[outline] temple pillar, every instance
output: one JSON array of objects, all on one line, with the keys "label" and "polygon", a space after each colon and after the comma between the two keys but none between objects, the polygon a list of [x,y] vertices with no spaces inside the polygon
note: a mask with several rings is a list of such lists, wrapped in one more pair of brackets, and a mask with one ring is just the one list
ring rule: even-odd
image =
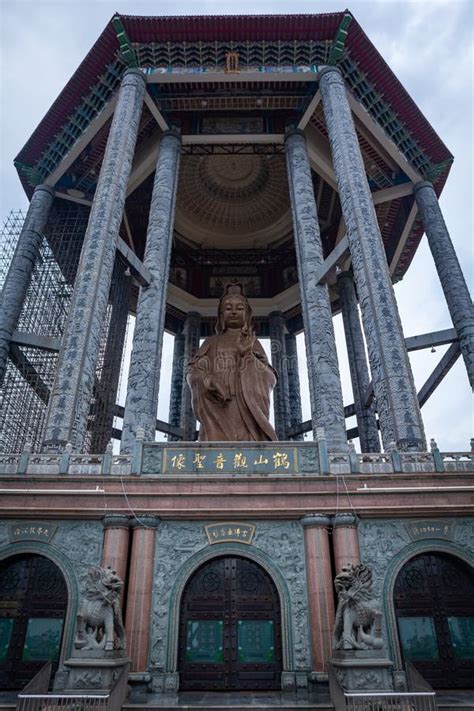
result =
[{"label": "temple pillar", "polygon": [[289,411],[289,391],[285,335],[285,321],[281,311],[276,311],[269,314],[269,326],[271,345],[271,359],[272,365],[278,375],[278,380],[273,391],[273,397],[275,428],[276,433],[279,440],[284,440],[288,438],[287,434],[290,422]]},{"label": "temple pillar", "polygon": [[320,673],[327,673],[332,646],[332,634],[335,617],[335,608],[329,539],[330,518],[319,513],[302,517],[301,522],[304,527],[304,536],[310,629],[313,670]]},{"label": "temple pillar", "polygon": [[186,317],[183,331],[184,335],[184,371],[182,397],[181,412],[181,427],[183,431],[183,441],[194,441],[196,429],[196,419],[192,407],[192,402],[191,391],[186,381],[186,368],[189,362],[199,348],[201,319],[201,315],[197,312],[189,312]]},{"label": "temple pillar", "polygon": [[2,384],[5,374],[12,335],[17,326],[31,278],[39,253],[45,227],[54,197],[54,190],[47,185],[40,185],[35,188],[30,203],[0,297],[0,385]]},{"label": "temple pillar", "polygon": [[[290,428],[294,429],[302,423],[301,393],[299,375],[297,345],[296,336],[293,332],[285,335],[286,356],[289,398],[289,414]],[[304,436],[302,433],[291,438],[294,440],[303,440]]]},{"label": "temple pillar", "polygon": [[55,379],[51,393],[45,425],[43,449],[47,451],[59,451],[67,442],[71,442],[75,450],[81,450],[84,442],[98,356],[106,315],[118,236],[135,147],[145,91],[145,76],[137,69],[126,70],[122,80],[84,240],[70,308],[61,347]]},{"label": "temple pillar", "polygon": [[[171,379],[169,415],[169,424],[179,428],[181,424],[181,408],[183,395],[184,377],[184,360],[185,338],[183,332],[174,336],[173,357]],[[177,437],[171,435],[167,436],[169,441],[176,441]]]},{"label": "temple pillar", "polygon": [[131,659],[130,672],[146,672],[148,665],[149,644],[151,621],[151,615],[156,539],[156,530],[160,522],[158,517],[150,515],[142,515],[139,520],[132,520],[133,532],[128,584],[125,628],[129,655]]},{"label": "temple pillar", "polygon": [[358,525],[358,520],[355,514],[347,513],[336,514],[333,518],[333,545],[335,568],[336,575],[342,570],[343,566],[349,563],[355,566],[361,562],[357,527]]},{"label": "temple pillar", "polygon": [[94,413],[94,419],[92,431],[90,451],[94,453],[103,453],[112,437],[113,422],[122,362],[122,357],[125,340],[129,310],[129,281],[125,273],[125,267],[121,260],[116,259],[113,275],[114,286],[111,290],[114,296],[111,306],[111,311],[100,379],[96,386],[97,392],[96,402],[100,403],[100,411]]},{"label": "temple pillar", "polygon": [[124,415],[121,448],[121,452],[131,452],[138,428],[142,427],[145,431],[145,441],[154,441],[155,437],[162,349],[168,282],[181,147],[181,138],[175,130],[165,131],[161,138],[159,155],[157,162],[148,224],[144,262],[151,275],[150,284],[141,287],[138,303]]},{"label": "temple pillar", "polygon": [[[113,568],[125,584],[127,573],[127,569],[129,546],[129,539],[130,519],[126,516],[109,514],[104,517],[102,521],[104,528],[104,534],[101,561],[101,566],[109,566]],[[121,601],[123,604],[124,590],[122,592]]]},{"label": "temple pillar", "polygon": [[379,438],[374,404],[366,406],[366,400],[369,389],[370,381],[366,358],[363,336],[357,303],[357,299],[353,277],[350,272],[343,272],[337,277],[345,336],[354,398],[361,452],[380,452],[380,442]]},{"label": "temple pillar", "polygon": [[424,181],[417,184],[413,190],[433,258],[454,327],[456,331],[471,387],[474,387],[474,306],[458,259],[442,214],[433,185],[429,182]]},{"label": "temple pillar", "polygon": [[327,433],[328,447],[331,451],[347,451],[347,441],[343,403],[330,300],[327,285],[318,283],[316,277],[323,262],[323,253],[309,160],[304,134],[298,130],[288,132],[285,141],[289,188],[293,217],[293,227],[295,240],[307,359],[313,432],[316,439],[316,428],[324,427]]},{"label": "temple pillar", "polygon": [[319,84],[343,215],[346,226],[355,280],[360,303],[383,442],[386,449],[394,440],[400,450],[426,450],[426,443],[423,425],[414,382],[380,231],[342,75],[338,67],[325,67],[319,74]]}]

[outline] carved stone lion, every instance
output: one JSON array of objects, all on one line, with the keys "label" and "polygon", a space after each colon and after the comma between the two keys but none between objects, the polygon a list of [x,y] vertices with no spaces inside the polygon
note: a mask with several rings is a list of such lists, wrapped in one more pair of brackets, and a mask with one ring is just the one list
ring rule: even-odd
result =
[{"label": "carved stone lion", "polygon": [[125,635],[120,604],[120,595],[123,588],[123,582],[111,567],[94,567],[89,570],[85,593],[77,619],[77,632],[74,644],[76,649],[85,650],[96,650],[101,649],[107,651],[115,649],[125,649]]},{"label": "carved stone lion", "polygon": [[334,649],[350,650],[379,649],[383,648],[382,629],[382,614],[379,603],[376,599],[372,590],[372,571],[368,566],[361,564],[354,566],[348,563],[336,577],[334,582],[338,597],[338,603],[335,622],[333,643]]}]

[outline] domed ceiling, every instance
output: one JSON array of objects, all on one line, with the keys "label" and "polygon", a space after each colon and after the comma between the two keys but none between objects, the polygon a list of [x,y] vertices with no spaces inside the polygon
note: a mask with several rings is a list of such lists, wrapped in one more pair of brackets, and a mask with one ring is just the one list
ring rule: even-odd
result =
[{"label": "domed ceiling", "polygon": [[244,154],[240,155],[214,154],[214,155],[182,156],[177,202],[175,227],[178,233],[202,246],[219,248],[263,247],[291,232],[291,218],[285,160],[281,155]]}]

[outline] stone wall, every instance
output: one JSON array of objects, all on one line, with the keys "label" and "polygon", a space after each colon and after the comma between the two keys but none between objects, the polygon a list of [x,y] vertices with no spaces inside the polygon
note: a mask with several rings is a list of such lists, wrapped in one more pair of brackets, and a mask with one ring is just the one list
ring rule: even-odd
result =
[{"label": "stone wall", "polygon": [[382,598],[384,614],[384,630],[389,648],[389,654],[395,663],[395,669],[402,669],[402,662],[393,603],[393,591],[396,578],[403,565],[415,555],[430,551],[450,554],[474,565],[474,518],[433,517],[428,519],[393,519],[361,520],[358,528],[359,536],[361,560],[373,569],[374,591]]}]

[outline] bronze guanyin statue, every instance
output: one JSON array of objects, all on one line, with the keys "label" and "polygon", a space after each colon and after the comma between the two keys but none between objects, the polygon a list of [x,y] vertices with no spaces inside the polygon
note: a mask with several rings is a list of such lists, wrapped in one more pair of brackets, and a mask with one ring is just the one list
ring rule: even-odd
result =
[{"label": "bronze guanyin statue", "polygon": [[262,346],[256,338],[252,327],[250,306],[240,283],[226,285],[225,291],[219,302],[216,335],[207,338],[189,363],[187,371],[187,382],[192,392],[192,404],[194,413],[201,426],[199,440],[204,441],[268,441],[277,440],[276,434],[269,420],[270,396],[277,381],[276,373],[268,361]]}]

